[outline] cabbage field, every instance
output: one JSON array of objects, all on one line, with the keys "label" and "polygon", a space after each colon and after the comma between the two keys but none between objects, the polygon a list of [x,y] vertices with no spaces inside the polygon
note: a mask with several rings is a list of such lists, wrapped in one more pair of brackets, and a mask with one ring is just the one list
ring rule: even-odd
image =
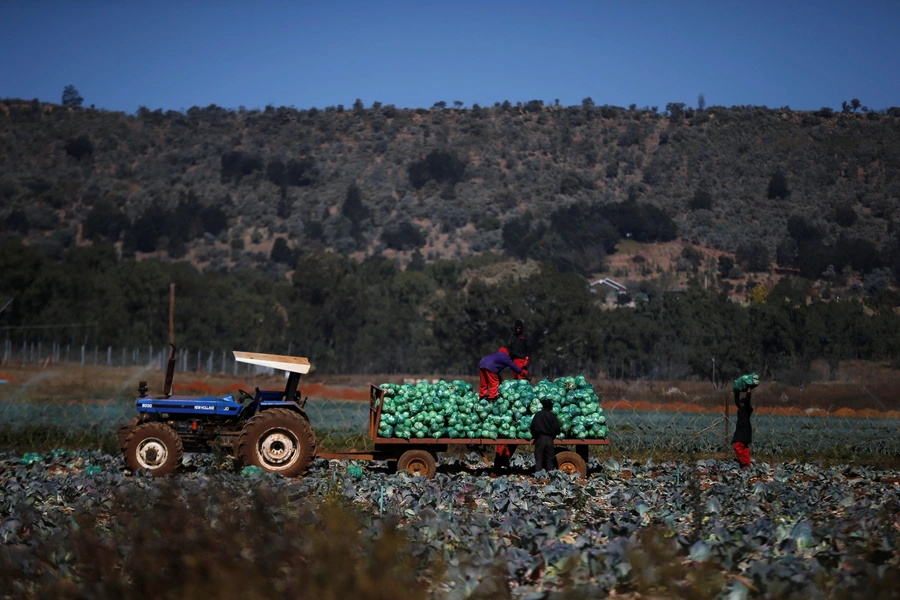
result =
[{"label": "cabbage field", "polygon": [[474,454],[449,457],[433,480],[390,472],[383,463],[316,460],[305,479],[287,479],[248,468],[239,472],[215,455],[190,455],[181,475],[155,479],[127,474],[122,458],[96,451],[61,451],[0,455],[0,598],[158,597],[163,598],[509,598],[534,600],[609,596],[707,598],[895,598],[900,585],[900,471],[804,462],[754,463],[749,471],[739,471],[734,460],[642,462],[590,459],[591,475],[582,482],[555,471],[542,480],[522,473],[532,464],[531,456],[513,455],[514,476],[491,477]]}]

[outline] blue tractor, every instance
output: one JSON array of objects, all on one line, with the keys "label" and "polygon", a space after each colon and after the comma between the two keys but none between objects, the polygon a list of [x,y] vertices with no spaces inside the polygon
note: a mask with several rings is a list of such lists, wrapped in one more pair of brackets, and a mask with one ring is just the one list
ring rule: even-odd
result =
[{"label": "blue tractor", "polygon": [[172,393],[176,349],[172,346],[162,395],[149,395],[146,382],[139,383],[136,405],[139,415],[119,427],[118,438],[128,466],[133,472],[142,471],[158,477],[179,469],[185,452],[208,452],[219,450],[229,452],[238,463],[257,467],[289,477],[305,474],[316,453],[316,439],[304,409],[305,403],[298,389],[300,376],[309,372],[310,364],[307,358],[234,351],[235,361],[287,371],[288,375],[284,390],[256,390],[254,395],[239,389],[239,396],[183,396]]}]

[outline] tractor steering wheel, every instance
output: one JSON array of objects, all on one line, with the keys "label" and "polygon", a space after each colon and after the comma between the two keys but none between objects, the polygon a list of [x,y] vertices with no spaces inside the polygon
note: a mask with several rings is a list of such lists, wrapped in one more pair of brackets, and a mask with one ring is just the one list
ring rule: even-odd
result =
[{"label": "tractor steering wheel", "polygon": [[239,395],[239,400],[242,405],[246,399],[253,402],[254,398],[251,394],[246,391],[242,389],[238,389]]}]

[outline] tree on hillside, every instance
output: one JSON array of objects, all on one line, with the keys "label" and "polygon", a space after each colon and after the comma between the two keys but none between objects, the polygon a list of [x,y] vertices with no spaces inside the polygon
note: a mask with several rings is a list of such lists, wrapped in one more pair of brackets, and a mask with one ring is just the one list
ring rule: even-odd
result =
[{"label": "tree on hillside", "polygon": [[67,155],[71,156],[77,160],[92,156],[94,150],[94,146],[87,135],[81,135],[76,138],[67,140],[65,147]]},{"label": "tree on hillside", "polygon": [[833,215],[833,221],[837,224],[844,228],[851,227],[856,223],[858,217],[855,211],[851,205],[847,203],[844,203],[835,208]]},{"label": "tree on hillside", "polygon": [[712,197],[709,191],[706,187],[700,187],[695,192],[693,198],[689,201],[688,206],[689,210],[711,210],[713,202]]},{"label": "tree on hillside", "polygon": [[750,242],[746,242],[740,245],[737,250],[735,256],[736,260],[745,271],[754,272],[759,272],[766,271],[769,267],[770,262],[768,249],[761,241],[757,240]]},{"label": "tree on hillside", "polygon": [[666,112],[669,118],[672,123],[680,123],[685,115],[685,103],[680,103],[671,102],[666,104]]},{"label": "tree on hillside", "polygon": [[67,107],[73,107],[77,108],[82,106],[83,99],[74,85],[68,85],[64,87],[62,98],[62,106]]},{"label": "tree on hillside", "polygon": [[82,229],[82,238],[98,242],[107,242],[114,243],[118,240],[122,232],[131,226],[126,215],[110,201],[105,199],[97,202],[84,219]]},{"label": "tree on hillside", "polygon": [[275,237],[275,240],[270,255],[270,261],[277,263],[284,263],[292,267],[294,266],[295,255],[288,245],[287,240],[281,236]]},{"label": "tree on hillside", "polygon": [[748,299],[751,303],[756,304],[765,304],[769,293],[767,288],[762,284],[760,283],[754,286],[748,295]]},{"label": "tree on hillside", "polygon": [[467,163],[448,150],[433,150],[424,158],[411,164],[408,168],[409,182],[417,189],[423,187],[429,180],[452,185],[462,181]]},{"label": "tree on hillside", "polygon": [[717,263],[717,267],[720,278],[724,279],[728,278],[731,271],[734,268],[735,264],[734,260],[729,256],[723,254],[718,257]]},{"label": "tree on hillside", "polygon": [[771,177],[767,190],[767,195],[768,199],[783,199],[789,197],[791,194],[791,190],[789,189],[787,180],[784,174],[781,170],[776,170],[774,174]]},{"label": "tree on hillside", "polygon": [[350,235],[356,239],[360,238],[362,231],[360,223],[369,216],[369,210],[363,205],[361,191],[356,183],[352,183],[348,188],[342,208],[342,215],[350,221],[351,225]]},{"label": "tree on hillside", "polygon": [[397,224],[385,228],[382,233],[382,240],[388,248],[401,251],[417,249],[425,245],[427,241],[421,230],[415,225],[407,221],[404,221]]}]

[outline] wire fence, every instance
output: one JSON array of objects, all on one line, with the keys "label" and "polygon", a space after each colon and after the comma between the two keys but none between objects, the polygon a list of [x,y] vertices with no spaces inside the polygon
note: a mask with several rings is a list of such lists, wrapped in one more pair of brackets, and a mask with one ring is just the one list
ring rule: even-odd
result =
[{"label": "wire fence", "polygon": [[[3,350],[0,354],[0,365],[22,367],[35,366],[48,367],[61,366],[65,367],[150,368],[165,369],[170,355],[170,348],[150,345],[141,347],[117,348],[110,346],[61,344],[52,341],[46,344],[41,341],[23,341],[20,345],[7,338],[3,344]],[[175,355],[176,372],[201,372],[237,375],[258,374],[260,370],[254,366],[235,361],[231,351],[197,350],[178,348]],[[284,352],[291,356],[293,348],[290,344]]]}]

